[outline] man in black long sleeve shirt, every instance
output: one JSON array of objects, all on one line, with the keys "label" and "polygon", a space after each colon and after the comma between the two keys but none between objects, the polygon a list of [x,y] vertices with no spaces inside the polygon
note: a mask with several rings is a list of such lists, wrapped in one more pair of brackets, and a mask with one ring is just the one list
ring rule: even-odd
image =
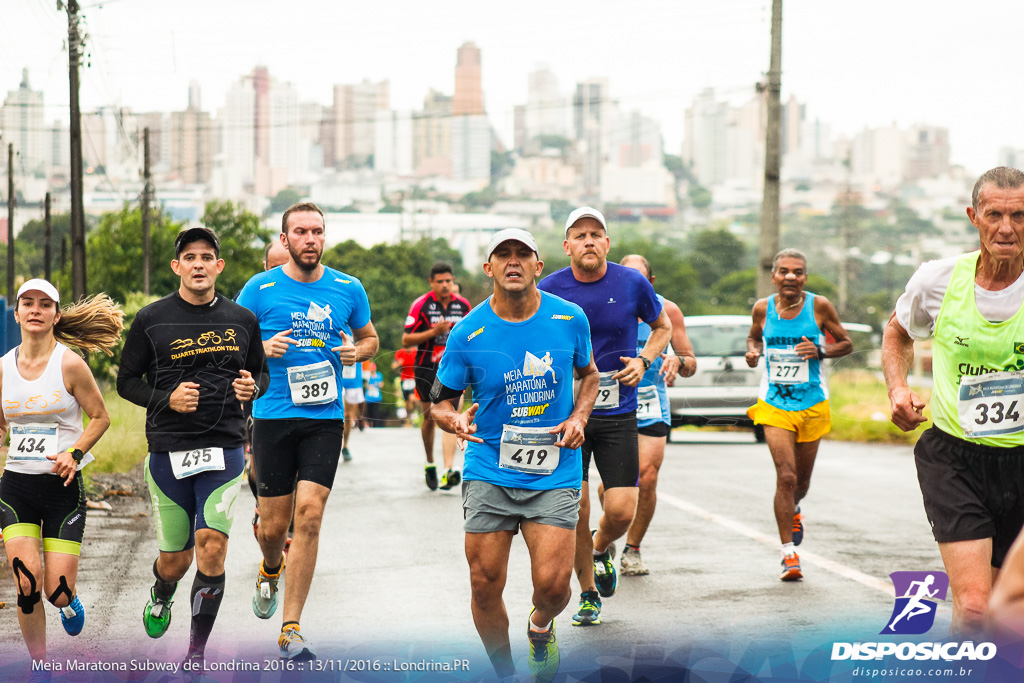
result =
[{"label": "man in black long sleeve shirt", "polygon": [[243,480],[244,420],[240,402],[252,400],[269,387],[269,374],[256,315],[215,292],[216,276],[224,269],[216,236],[206,228],[190,228],[177,235],[176,258],[170,265],[182,281],[179,290],[141,309],[127,334],[116,384],[120,396],[147,409],[146,432],[150,454],[146,461],[146,477],[152,499],[160,553],[154,565],[155,582],[143,615],[146,634],[158,639],[170,626],[172,598],[178,582],[190,567],[194,548],[198,567],[191,593],[192,620],[189,652],[182,669],[195,675],[202,671],[203,653],[223,595],[225,559],[235,500]]}]

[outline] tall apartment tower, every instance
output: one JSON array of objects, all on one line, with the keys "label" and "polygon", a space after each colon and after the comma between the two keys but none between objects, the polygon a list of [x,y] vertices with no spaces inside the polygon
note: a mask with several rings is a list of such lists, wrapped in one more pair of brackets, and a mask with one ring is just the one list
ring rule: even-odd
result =
[{"label": "tall apartment tower", "polygon": [[351,164],[362,165],[374,154],[375,136],[375,124],[378,113],[390,109],[390,88],[387,80],[375,84],[365,79],[362,83],[349,85],[335,85],[332,111],[333,121],[333,138],[328,144],[330,155],[325,155],[325,164],[339,167]]},{"label": "tall apartment tower", "polygon": [[[23,69],[21,82],[18,89],[9,91],[0,112],[0,128],[3,132],[5,143],[13,143],[15,151],[20,156],[16,164],[30,174],[41,174],[45,172],[48,155],[48,139],[44,120],[43,95],[42,91],[33,91],[29,85],[28,70]],[[3,175],[6,175],[6,144],[4,146]]]},{"label": "tall apartment tower", "polygon": [[481,78],[481,51],[471,42],[466,42],[457,50],[457,62],[455,72],[455,91],[452,103],[452,112],[454,116],[467,115],[481,115],[485,114]]}]

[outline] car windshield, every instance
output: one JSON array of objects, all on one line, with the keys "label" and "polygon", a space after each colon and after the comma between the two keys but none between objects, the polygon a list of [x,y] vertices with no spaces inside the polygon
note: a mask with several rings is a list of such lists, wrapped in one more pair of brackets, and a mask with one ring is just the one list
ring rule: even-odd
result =
[{"label": "car windshield", "polygon": [[687,326],[686,331],[696,356],[743,356],[746,352],[746,342],[750,326],[731,324],[723,324],[721,325],[711,325]]}]

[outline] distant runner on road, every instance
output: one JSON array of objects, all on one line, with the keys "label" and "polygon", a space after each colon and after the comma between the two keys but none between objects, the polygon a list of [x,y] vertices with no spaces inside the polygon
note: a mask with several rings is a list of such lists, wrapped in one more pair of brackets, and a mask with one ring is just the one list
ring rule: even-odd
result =
[{"label": "distant runner on road", "polygon": [[[752,324],[747,340],[746,363],[754,369],[762,355],[767,358],[767,368],[763,376],[757,403],[747,411],[754,424],[764,426],[766,441],[776,469],[774,511],[781,542],[781,581],[797,581],[804,577],[795,548],[803,542],[804,530],[800,502],[807,494],[820,440],[831,428],[831,414],[828,398],[827,379],[821,365],[821,360],[844,356],[852,352],[852,343],[832,303],[822,296],[806,291],[807,263],[805,255],[797,249],[783,249],[773,259],[772,279],[779,292],[756,302],[752,311]],[[834,342],[826,343],[825,332],[832,336]]]}]

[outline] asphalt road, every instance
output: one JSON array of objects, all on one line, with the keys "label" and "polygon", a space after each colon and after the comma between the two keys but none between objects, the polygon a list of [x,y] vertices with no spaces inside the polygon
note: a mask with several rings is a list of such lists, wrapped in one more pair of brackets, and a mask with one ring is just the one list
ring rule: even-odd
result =
[{"label": "asphalt road", "polygon": [[[642,549],[650,576],[621,578],[617,595],[604,600],[603,625],[587,628],[571,627],[575,599],[556,622],[564,671],[572,681],[603,667],[626,673],[603,680],[629,680],[631,665],[700,660],[704,662],[754,660],[784,666],[837,640],[876,639],[893,607],[893,591],[887,574],[899,570],[939,570],[942,566],[923,511],[910,448],[823,442],[804,511],[807,532],[800,550],[805,577],[800,583],[780,583],[778,538],[772,513],[774,474],[767,448],[745,433],[677,432],[668,447],[660,482],[658,510]],[[376,429],[353,435],[353,462],[341,464],[325,516],[318,566],[301,625],[323,661],[336,670],[326,680],[465,680],[494,676],[472,624],[459,492],[429,492],[424,484],[418,429]],[[152,581],[151,566],[157,550],[146,498],[122,500],[112,514],[91,512],[77,587],[88,612],[85,632],[74,640],[64,634],[55,610],[47,604],[49,654],[56,661],[122,662],[134,667],[181,661],[188,642],[190,572],[179,589],[170,631],[158,641],[147,638],[140,617]],[[253,616],[250,603],[259,554],[250,526],[251,496],[243,489],[228,555],[226,594],[207,654],[210,661],[276,667],[278,618],[262,621]],[[519,538],[514,543],[505,595],[514,655],[522,661],[526,652],[525,630],[530,601],[529,557]],[[24,675],[26,656],[14,609],[15,590],[9,576],[0,581],[0,599],[8,602],[0,614],[0,678]],[[109,678],[65,674],[65,680],[165,680],[164,674],[132,671]],[[211,680],[279,680],[280,673],[214,672]],[[450,675],[422,671],[446,662],[468,667]],[[941,610],[934,633],[946,634],[950,611]]]}]

